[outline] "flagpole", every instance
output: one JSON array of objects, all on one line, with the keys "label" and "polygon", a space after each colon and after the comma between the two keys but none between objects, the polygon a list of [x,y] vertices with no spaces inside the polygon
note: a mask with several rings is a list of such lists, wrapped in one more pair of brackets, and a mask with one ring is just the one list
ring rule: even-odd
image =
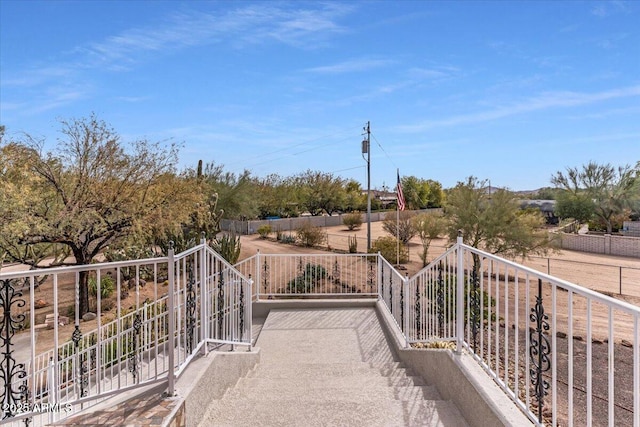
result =
[{"label": "flagpole", "polygon": [[[396,232],[397,250],[396,265],[399,265],[399,253],[400,249],[399,230],[399,219],[400,205],[399,194],[397,194],[397,213],[396,217],[397,221],[396,226]],[[398,167],[397,171],[398,181],[399,179],[399,169]],[[398,182],[398,186],[397,191],[399,191],[399,188],[400,182]]]}]

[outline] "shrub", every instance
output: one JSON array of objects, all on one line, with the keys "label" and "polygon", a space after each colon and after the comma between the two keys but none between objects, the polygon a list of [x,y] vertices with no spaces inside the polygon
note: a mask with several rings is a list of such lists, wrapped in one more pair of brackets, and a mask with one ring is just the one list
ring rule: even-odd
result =
[{"label": "shrub", "polygon": [[363,222],[361,213],[353,212],[355,213],[350,213],[343,216],[343,224],[351,231],[360,228]]},{"label": "shrub", "polygon": [[[397,259],[397,239],[390,237],[380,237],[373,243],[369,253],[375,253],[379,252],[390,264],[395,264]],[[409,255],[407,248],[404,243],[400,242],[399,259],[400,264],[408,262]]]},{"label": "shrub", "polygon": [[[402,211],[398,213],[396,212],[389,212],[385,217],[383,224],[383,229],[395,238],[396,234],[402,242],[406,244],[416,235],[416,230],[412,223],[411,219],[413,215],[412,212]],[[399,215],[399,221],[397,220]]]},{"label": "shrub", "polygon": [[[101,299],[107,298],[112,295],[115,290],[115,280],[110,276],[106,275],[101,277],[100,284]],[[88,283],[88,288],[90,295],[95,297],[97,294],[97,279],[95,276],[89,278]]]},{"label": "shrub", "polygon": [[288,291],[295,293],[303,293],[310,292],[313,286],[315,286],[319,284],[321,280],[327,278],[327,271],[323,266],[315,264],[307,263],[304,268],[297,277],[288,283]]},{"label": "shrub", "polygon": [[357,248],[358,244],[357,240],[357,236],[353,235],[355,236],[349,236],[348,239],[348,243],[349,253],[357,253]]},{"label": "shrub", "polygon": [[266,239],[272,232],[272,228],[271,226],[267,224],[268,225],[263,225],[258,228],[257,231],[261,238]]},{"label": "shrub", "polygon": [[324,230],[320,227],[315,227],[308,223],[297,229],[297,239],[302,246],[309,247],[318,246],[326,241],[326,234]]}]

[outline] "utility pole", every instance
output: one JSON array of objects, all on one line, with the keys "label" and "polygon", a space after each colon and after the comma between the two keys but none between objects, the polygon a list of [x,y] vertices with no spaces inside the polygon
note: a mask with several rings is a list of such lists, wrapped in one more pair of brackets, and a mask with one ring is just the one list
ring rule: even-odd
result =
[{"label": "utility pole", "polygon": [[370,166],[371,162],[370,141],[370,123],[369,120],[364,128],[363,127],[365,138],[362,142],[362,149],[363,159],[366,152],[367,157],[365,160],[367,163],[367,253],[371,248],[371,191]]}]

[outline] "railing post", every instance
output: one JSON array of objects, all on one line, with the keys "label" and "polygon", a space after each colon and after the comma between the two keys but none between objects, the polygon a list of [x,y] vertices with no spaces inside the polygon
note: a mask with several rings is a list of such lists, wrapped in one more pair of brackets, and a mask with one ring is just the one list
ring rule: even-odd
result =
[{"label": "railing post", "polygon": [[405,348],[410,348],[409,339],[409,302],[410,298],[409,285],[409,277],[407,272],[403,280],[403,296],[402,307],[403,327],[405,339]]},{"label": "railing post", "polygon": [[[208,279],[209,275],[208,272],[207,253],[206,249],[207,245],[206,237],[204,232],[201,233],[201,247],[200,268],[200,317],[202,329],[201,338],[204,342],[209,338],[209,334],[208,329],[209,325],[208,306],[207,301]],[[208,346],[205,342],[204,346],[204,355],[208,355]]]},{"label": "railing post", "polygon": [[260,251],[260,250],[258,248],[256,256],[256,261],[255,274],[257,286],[256,287],[256,301],[260,301],[260,295],[261,273]]},{"label": "railing post", "polygon": [[382,291],[381,287],[383,278],[382,277],[382,257],[380,251],[378,251],[377,256],[377,287],[378,299],[383,299],[385,295],[382,295]]},{"label": "railing post", "polygon": [[463,241],[461,229],[459,230],[456,244],[457,248],[457,259],[456,276],[457,280],[456,291],[456,353],[460,354],[462,350],[462,345],[464,337],[464,257],[462,245]]},{"label": "railing post", "polygon": [[248,296],[246,306],[247,307],[246,312],[247,319],[246,320],[248,323],[248,335],[249,343],[248,351],[252,350],[253,331],[252,328],[252,306],[253,302],[252,299],[253,281],[250,276],[248,283],[248,290],[247,294]]},{"label": "railing post", "polygon": [[168,360],[169,364],[168,379],[168,385],[167,396],[174,396],[175,386],[175,332],[176,328],[175,321],[175,284],[174,261],[174,246],[172,240],[169,244],[168,255],[168,301],[167,305],[168,327]]},{"label": "railing post", "polygon": [[[56,364],[53,357],[51,357],[49,363],[47,374],[47,379],[49,391],[48,393],[49,399],[49,403],[53,405],[57,404],[57,392],[58,388],[56,370]],[[53,415],[54,415],[53,411],[49,411],[49,422],[53,423],[54,420]]]}]

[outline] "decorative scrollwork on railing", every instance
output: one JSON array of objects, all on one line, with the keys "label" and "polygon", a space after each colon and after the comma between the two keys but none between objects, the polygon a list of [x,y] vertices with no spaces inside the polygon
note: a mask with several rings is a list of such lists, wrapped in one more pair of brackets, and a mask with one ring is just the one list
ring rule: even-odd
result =
[{"label": "decorative scrollwork on railing", "polygon": [[189,269],[189,276],[186,287],[186,299],[185,301],[186,317],[185,327],[186,331],[186,345],[188,353],[192,352],[194,347],[195,339],[196,311],[196,302],[195,281],[192,269]]},{"label": "decorative scrollwork on railing", "polygon": [[86,356],[84,352],[80,352],[80,343],[83,336],[81,332],[80,328],[77,323],[74,330],[72,334],[72,341],[74,344],[74,349],[76,357],[77,362],[77,383],[79,387],[79,397],[85,397],[87,393],[88,380],[87,375],[88,370],[87,367]]},{"label": "decorative scrollwork on railing", "polygon": [[219,269],[218,292],[217,308],[218,312],[217,320],[218,324],[218,338],[223,338],[224,312],[224,285],[225,287],[224,279],[224,275],[223,266],[222,262],[219,262]]},{"label": "decorative scrollwork on railing", "polygon": [[240,319],[239,321],[240,337],[241,342],[244,338],[244,318],[245,309],[244,305],[245,305],[244,283],[241,280],[240,284],[239,301],[239,313]]},{"label": "decorative scrollwork on railing", "polygon": [[380,297],[384,299],[385,278],[384,271],[384,264],[381,264],[381,286]]},{"label": "decorative scrollwork on railing", "polygon": [[374,290],[376,275],[373,262],[369,262],[368,264],[367,281],[368,284],[371,292]]},{"label": "decorative scrollwork on railing", "polygon": [[15,416],[14,409],[20,407],[19,403],[23,402],[25,396],[28,392],[28,388],[25,381],[16,388],[17,381],[25,378],[27,374],[23,363],[18,363],[13,357],[13,353],[12,346],[14,345],[11,341],[17,330],[21,328],[25,319],[25,315],[21,313],[16,313],[16,309],[26,306],[26,301],[22,298],[22,292],[16,291],[11,280],[4,280],[0,282],[0,306],[3,309],[3,313],[0,317],[0,337],[2,349],[2,361],[0,365],[0,378],[4,386],[2,390],[1,403],[4,411],[3,415],[3,419],[9,418]]},{"label": "decorative scrollwork on railing", "polygon": [[133,321],[133,334],[131,342],[131,353],[129,357],[129,371],[132,375],[135,383],[137,383],[138,378],[139,362],[139,340],[142,323],[142,320],[139,314],[136,314]]},{"label": "decorative scrollwork on railing", "polygon": [[542,424],[542,418],[544,402],[544,396],[548,394],[549,383],[543,377],[543,373],[551,369],[551,364],[549,356],[551,350],[551,346],[545,332],[549,331],[548,315],[544,311],[542,292],[542,280],[538,278],[538,293],[535,306],[531,308],[530,321],[535,324],[535,328],[531,333],[529,338],[530,344],[529,352],[532,366],[530,369],[531,385],[534,390],[534,396],[537,400],[538,420]]},{"label": "decorative scrollwork on railing", "polygon": [[393,281],[392,270],[390,270],[389,273],[389,306],[391,314],[393,314]]},{"label": "decorative scrollwork on railing", "polygon": [[268,263],[266,259],[265,258],[261,271],[262,279],[264,291],[266,294],[269,283],[270,275],[270,268]]},{"label": "decorative scrollwork on railing", "polygon": [[442,263],[441,261],[438,266],[438,273],[436,295],[437,318],[438,324],[438,334],[441,339],[444,335],[444,311],[445,307],[444,288],[444,283]]},{"label": "decorative scrollwork on railing", "polygon": [[480,306],[481,300],[479,286],[478,268],[477,261],[474,256],[473,269],[471,273],[471,286],[469,298],[470,298],[470,321],[473,346],[473,352],[477,354],[477,339],[480,328]]},{"label": "decorative scrollwork on railing", "polygon": [[404,331],[404,283],[401,283],[400,290],[400,326],[406,336],[408,333],[408,331]]},{"label": "decorative scrollwork on railing", "polygon": [[415,290],[415,306],[416,328],[416,333],[417,339],[422,339],[422,322],[421,303],[420,280],[417,280]]},{"label": "decorative scrollwork on railing", "polygon": [[339,263],[337,258],[337,256],[333,266],[332,275],[332,280],[335,285],[340,285],[341,282],[340,277],[340,268]]}]

